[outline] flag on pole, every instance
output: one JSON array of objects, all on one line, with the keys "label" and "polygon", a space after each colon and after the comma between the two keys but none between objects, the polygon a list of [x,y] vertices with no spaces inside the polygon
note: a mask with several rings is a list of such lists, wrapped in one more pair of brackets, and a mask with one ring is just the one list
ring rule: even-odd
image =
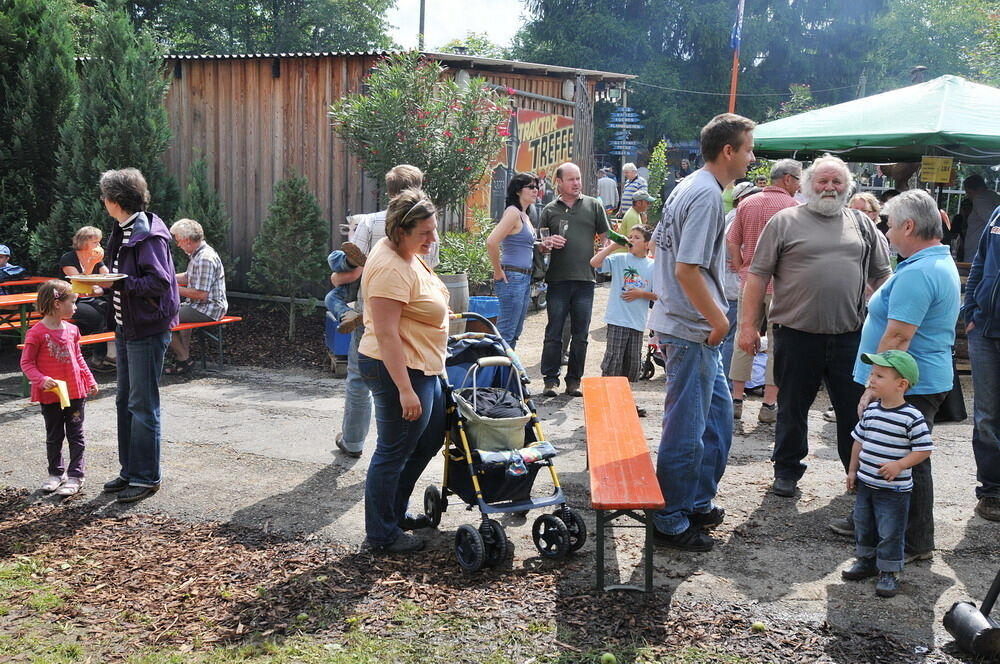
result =
[{"label": "flag on pole", "polygon": [[739,0],[737,17],[731,32],[731,49],[734,51],[738,51],[740,47],[744,8],[744,0]]}]

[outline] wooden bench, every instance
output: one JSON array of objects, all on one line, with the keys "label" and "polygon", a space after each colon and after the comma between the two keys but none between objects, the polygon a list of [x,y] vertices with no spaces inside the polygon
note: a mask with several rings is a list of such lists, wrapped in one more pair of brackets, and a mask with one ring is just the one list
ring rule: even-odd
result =
[{"label": "wooden bench", "polygon": [[[664,508],[665,504],[656,476],[642,426],[639,420],[628,379],[622,377],[589,377],[582,380],[592,505],[597,515],[596,585],[603,590],[625,589],[651,591],[653,572],[653,512]],[[633,585],[604,585],[604,529],[613,527],[611,522],[621,516],[626,516],[639,522],[645,529],[644,560],[645,585],[641,588]]]}]

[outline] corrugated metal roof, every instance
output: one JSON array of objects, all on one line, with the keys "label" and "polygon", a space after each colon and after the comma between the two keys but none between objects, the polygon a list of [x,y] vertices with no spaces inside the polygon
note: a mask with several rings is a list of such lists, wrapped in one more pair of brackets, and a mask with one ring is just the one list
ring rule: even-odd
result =
[{"label": "corrugated metal roof", "polygon": [[[634,79],[634,75],[518,61],[493,59],[470,55],[424,51],[423,54],[452,67],[474,69],[481,69],[485,71],[505,70],[514,73],[527,73],[547,75],[581,75],[600,80],[623,81]],[[302,58],[357,56],[377,57],[400,53],[405,51],[370,50],[365,51],[274,53],[185,55],[181,54],[166,55],[166,60],[213,60],[246,59]]]}]

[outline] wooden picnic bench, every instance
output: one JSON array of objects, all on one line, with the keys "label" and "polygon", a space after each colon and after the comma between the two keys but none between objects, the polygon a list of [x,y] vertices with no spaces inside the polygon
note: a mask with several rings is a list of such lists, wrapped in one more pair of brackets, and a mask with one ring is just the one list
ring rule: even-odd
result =
[{"label": "wooden picnic bench", "polygon": [[[591,487],[591,503],[597,514],[596,586],[603,590],[625,589],[651,591],[653,572],[653,512],[664,508],[665,504],[658,482],[627,377],[589,377],[582,380],[588,459]],[[629,585],[604,585],[605,529],[611,528],[614,520],[622,516],[630,517],[639,523],[645,530],[644,557],[644,587]]]}]

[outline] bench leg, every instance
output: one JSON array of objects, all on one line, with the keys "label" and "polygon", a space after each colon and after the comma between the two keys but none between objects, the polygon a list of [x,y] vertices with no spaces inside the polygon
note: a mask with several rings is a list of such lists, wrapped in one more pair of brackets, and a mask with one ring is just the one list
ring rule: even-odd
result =
[{"label": "bench leg", "polygon": [[597,531],[596,536],[596,585],[598,589],[603,591],[605,588],[604,577],[605,571],[604,567],[605,539],[605,510],[595,510]]},{"label": "bench leg", "polygon": [[649,510],[644,510],[645,522],[644,562],[645,582],[645,592],[651,592],[653,588],[653,550],[654,534],[653,511]]}]

